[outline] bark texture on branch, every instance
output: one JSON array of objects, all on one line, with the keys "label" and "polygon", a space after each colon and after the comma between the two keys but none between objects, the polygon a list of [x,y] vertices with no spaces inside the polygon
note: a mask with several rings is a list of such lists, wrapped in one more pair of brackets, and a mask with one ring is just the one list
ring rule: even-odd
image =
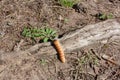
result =
[{"label": "bark texture on branch", "polygon": [[77,30],[70,33],[64,36],[61,40],[62,44],[63,42],[63,46],[65,49],[65,51],[71,51],[76,49],[79,48],[92,44],[98,42],[102,42],[103,40],[107,40],[115,36],[116,36],[120,37],[120,25],[117,21],[113,20],[107,20],[109,21],[102,22],[95,24],[86,26],[80,29],[77,29]]}]

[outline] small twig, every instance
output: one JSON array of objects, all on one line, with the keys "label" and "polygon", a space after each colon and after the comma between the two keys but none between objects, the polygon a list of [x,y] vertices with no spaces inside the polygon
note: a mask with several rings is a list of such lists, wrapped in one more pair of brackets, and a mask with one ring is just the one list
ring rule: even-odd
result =
[{"label": "small twig", "polygon": [[110,57],[106,55],[103,55],[102,58],[107,61],[115,65],[120,66],[119,64],[114,61],[108,58]]},{"label": "small twig", "polygon": [[100,58],[92,48],[91,51],[99,60],[101,60],[101,56]]}]

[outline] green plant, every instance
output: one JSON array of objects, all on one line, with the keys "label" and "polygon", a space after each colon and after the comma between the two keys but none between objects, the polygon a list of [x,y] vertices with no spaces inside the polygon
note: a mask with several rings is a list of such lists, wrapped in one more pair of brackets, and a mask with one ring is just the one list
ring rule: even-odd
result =
[{"label": "green plant", "polygon": [[42,30],[41,28],[41,33],[40,37],[42,38],[43,42],[47,42],[49,40],[54,40],[57,36],[56,31],[50,28],[43,28]]},{"label": "green plant", "polygon": [[102,20],[111,19],[113,18],[113,14],[111,13],[107,14],[103,13],[98,13],[100,14],[97,14],[98,19]]},{"label": "green plant", "polygon": [[41,59],[40,62],[41,65],[43,65],[47,64],[47,61],[45,59]]},{"label": "green plant", "polygon": [[87,69],[87,67],[88,65],[97,66],[99,65],[99,61],[97,57],[91,52],[87,52],[76,61],[78,61],[79,69],[80,71],[84,71],[82,70]]},{"label": "green plant", "polygon": [[39,28],[41,29],[35,28],[27,28],[25,27],[22,32],[22,35],[25,37],[29,37],[34,39],[34,38],[38,37],[44,42],[49,42],[47,41],[52,40],[56,37],[57,37],[57,35],[56,31],[52,29],[47,27],[45,28]]},{"label": "green plant", "polygon": [[107,15],[108,20],[109,19],[112,19],[113,18],[113,14],[111,13]]},{"label": "green plant", "polygon": [[77,3],[77,0],[59,0],[59,2],[62,6],[67,7],[73,7],[74,4]]},{"label": "green plant", "polygon": [[91,63],[93,65],[98,65],[99,63],[99,62],[96,56],[94,55],[90,52],[87,53],[78,60],[79,61],[81,65],[85,65]]}]

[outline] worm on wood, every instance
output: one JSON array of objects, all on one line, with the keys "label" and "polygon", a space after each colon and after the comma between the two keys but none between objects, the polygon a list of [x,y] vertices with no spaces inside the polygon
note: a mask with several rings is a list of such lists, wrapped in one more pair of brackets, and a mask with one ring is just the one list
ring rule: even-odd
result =
[{"label": "worm on wood", "polygon": [[61,61],[61,62],[65,63],[65,59],[64,52],[62,48],[58,39],[55,39],[57,40],[53,40],[55,41],[53,42],[56,49],[58,53],[59,58]]}]

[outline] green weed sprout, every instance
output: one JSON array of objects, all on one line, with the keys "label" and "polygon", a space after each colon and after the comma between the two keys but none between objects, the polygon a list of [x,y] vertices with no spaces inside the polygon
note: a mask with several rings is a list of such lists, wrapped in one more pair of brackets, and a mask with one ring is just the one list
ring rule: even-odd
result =
[{"label": "green weed sprout", "polygon": [[56,31],[50,28],[43,28],[45,29],[41,29],[41,36],[40,36],[43,40],[43,42],[47,42],[49,40],[54,40],[57,36]]},{"label": "green weed sprout", "polygon": [[24,28],[22,32],[22,36],[27,37],[33,38],[33,39],[37,37],[38,37],[44,41],[42,42],[48,42],[49,40],[53,40],[56,36],[57,38],[57,34],[56,31],[50,28],[46,28],[48,27],[40,29],[36,28]]},{"label": "green weed sprout", "polygon": [[59,2],[62,6],[67,7],[73,7],[74,4],[77,3],[77,0],[59,0]]},{"label": "green weed sprout", "polygon": [[90,53],[88,53],[80,58],[78,61],[79,61],[81,65],[85,65],[89,63],[91,63],[93,65],[98,65],[99,63],[99,61],[96,56],[89,52]]},{"label": "green weed sprout", "polygon": [[113,18],[113,14],[111,13],[107,14],[103,13],[100,13],[97,15],[98,19],[102,20],[111,19]]},{"label": "green weed sprout", "polygon": [[41,59],[40,62],[41,65],[43,65],[47,64],[47,61],[45,59]]}]

